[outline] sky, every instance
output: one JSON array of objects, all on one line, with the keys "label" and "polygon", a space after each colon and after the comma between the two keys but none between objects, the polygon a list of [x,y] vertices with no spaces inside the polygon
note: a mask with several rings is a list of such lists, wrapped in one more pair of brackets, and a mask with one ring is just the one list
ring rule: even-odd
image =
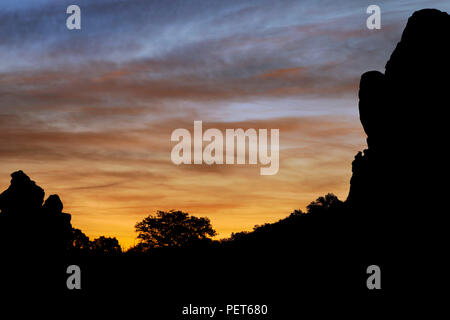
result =
[{"label": "sky", "polygon": [[[1,0],[0,8],[0,191],[8,188],[11,172],[23,170],[46,191],[46,196],[58,193],[64,204],[64,212],[71,213],[73,226],[82,230],[92,239],[101,235],[117,237],[124,248],[137,244],[134,224],[158,210],[179,209],[196,216],[208,216],[220,238],[286,217],[295,209],[301,209],[318,197],[331,191],[344,201],[348,192],[353,156],[366,147],[365,136],[358,118],[358,85],[361,74],[370,70],[382,71],[410,15],[420,8],[434,8],[450,12],[450,1],[388,1],[188,0],[154,1],[122,0],[31,0],[27,1]],[[173,165],[170,154],[174,144],[170,139],[173,129],[184,128],[193,131],[193,120],[202,120],[204,129],[280,129],[280,167],[277,175],[261,176],[257,165]],[[377,4],[381,9],[381,30],[370,30],[366,28],[367,6]],[[71,3],[81,7],[81,30],[68,30],[66,9]]]}]

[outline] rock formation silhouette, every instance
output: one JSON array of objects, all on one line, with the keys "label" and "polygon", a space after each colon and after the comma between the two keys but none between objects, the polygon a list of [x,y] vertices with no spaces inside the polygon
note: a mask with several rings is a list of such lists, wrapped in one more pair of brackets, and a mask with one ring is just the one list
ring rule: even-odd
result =
[{"label": "rock formation silhouette", "polygon": [[70,214],[62,212],[63,208],[63,204],[57,195],[50,195],[44,203],[45,191],[33,181],[22,171],[18,171],[11,174],[12,179],[9,188],[0,194],[0,245],[3,253],[18,254],[22,254],[26,252],[27,254],[50,255],[62,255],[69,245],[72,237],[72,227],[70,222],[71,218]]},{"label": "rock formation silhouette", "polygon": [[447,13],[432,9],[426,9],[415,12],[410,18],[399,42],[386,65],[385,72],[371,71],[362,75],[360,83],[359,98],[360,119],[367,136],[368,149],[357,154],[353,163],[353,174],[349,193],[346,204],[354,221],[360,230],[359,237],[378,250],[380,255],[384,253],[415,255],[426,252],[430,253],[442,244],[444,229],[442,208],[447,172],[446,157],[441,153],[448,141],[447,125],[448,121],[445,110],[448,105],[448,77],[450,70],[450,17]]}]

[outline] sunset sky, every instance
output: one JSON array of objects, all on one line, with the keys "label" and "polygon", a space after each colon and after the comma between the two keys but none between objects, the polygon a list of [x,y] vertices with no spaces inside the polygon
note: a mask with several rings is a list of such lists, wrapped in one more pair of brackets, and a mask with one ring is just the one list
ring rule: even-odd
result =
[{"label": "sunset sky", "polygon": [[[333,191],[343,201],[347,196],[353,156],[365,147],[365,136],[358,118],[357,98],[359,77],[367,70],[383,71],[386,62],[399,39],[408,17],[417,9],[431,7],[450,12],[450,2],[440,1],[381,1],[187,0],[155,1],[93,0],[87,1],[1,0],[0,6],[0,192],[8,188],[12,171],[23,170],[49,194],[59,194],[64,204],[64,212],[72,213],[72,225],[82,230],[92,239],[101,235],[117,237],[125,249],[137,242],[133,224],[157,210],[181,209],[197,216],[209,216],[221,239],[233,232],[249,230],[255,225],[280,220],[295,209],[302,209],[317,197]],[[193,132],[193,120],[202,120],[204,128],[280,129],[280,167],[277,175],[261,177],[258,165],[206,165],[176,166],[171,162],[170,151],[175,144],[169,140],[175,128],[185,128]],[[81,7],[82,30],[66,29],[66,7],[74,3]],[[381,6],[381,30],[368,30],[366,9],[371,3]]]}]

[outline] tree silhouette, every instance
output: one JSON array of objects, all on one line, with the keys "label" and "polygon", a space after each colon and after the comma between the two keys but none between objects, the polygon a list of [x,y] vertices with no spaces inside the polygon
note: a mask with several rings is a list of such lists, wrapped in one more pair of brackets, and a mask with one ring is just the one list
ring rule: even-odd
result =
[{"label": "tree silhouette", "polygon": [[115,237],[108,237],[102,236],[93,240],[91,243],[91,249],[94,254],[105,255],[116,255],[121,253],[122,251],[121,247],[118,241]]},{"label": "tree silhouette", "polygon": [[331,193],[329,193],[324,196],[322,196],[318,198],[314,201],[312,202],[306,207],[309,214],[314,213],[318,213],[326,211],[330,209],[337,208],[338,208],[343,205],[343,202],[338,199],[338,197]]},{"label": "tree silhouette", "polygon": [[90,250],[90,242],[89,237],[84,234],[81,230],[76,228],[72,228],[72,246],[71,250],[76,253],[88,253]]},{"label": "tree silhouette", "polygon": [[202,241],[211,241],[210,237],[216,236],[216,232],[212,227],[209,219],[204,217],[198,218],[190,215],[186,212],[172,210],[167,212],[159,211],[154,215],[150,215],[135,225],[136,231],[139,233],[138,238],[141,242],[137,245],[144,251],[148,249],[166,247],[182,247],[189,246]]}]

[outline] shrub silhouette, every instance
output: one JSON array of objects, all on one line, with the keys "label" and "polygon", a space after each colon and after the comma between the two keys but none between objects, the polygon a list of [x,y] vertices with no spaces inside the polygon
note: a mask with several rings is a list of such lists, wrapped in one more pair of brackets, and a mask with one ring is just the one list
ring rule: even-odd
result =
[{"label": "shrub silhouette", "polygon": [[186,212],[172,210],[167,212],[163,211],[159,211],[154,215],[150,215],[135,225],[136,231],[139,233],[138,238],[140,242],[137,247],[141,251],[145,251],[149,249],[167,247],[183,247],[188,246],[205,241],[211,241],[210,237],[216,236],[216,232],[212,227],[209,219],[204,217],[198,218],[190,215]]}]

